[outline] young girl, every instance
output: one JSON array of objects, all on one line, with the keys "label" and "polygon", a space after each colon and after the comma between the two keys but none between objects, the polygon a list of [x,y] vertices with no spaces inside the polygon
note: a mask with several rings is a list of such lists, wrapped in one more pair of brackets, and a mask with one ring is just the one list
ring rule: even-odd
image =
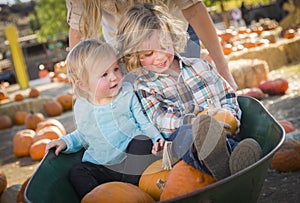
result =
[{"label": "young girl", "polygon": [[84,147],[85,151],[82,158],[82,162],[72,168],[69,175],[70,180],[81,198],[95,187],[103,183],[111,181],[122,181],[131,183],[137,185],[140,175],[146,167],[145,163],[154,159],[150,155],[153,142],[152,154],[156,154],[163,148],[164,140],[159,132],[147,119],[143,113],[139,102],[135,94],[131,85],[127,83],[122,83],[123,76],[120,71],[115,52],[109,44],[96,40],[91,39],[83,41],[76,45],[68,55],[66,61],[68,73],[77,97],[74,107],[74,115],[77,129],[71,133],[65,136],[51,142],[47,145],[46,150],[55,147],[55,154],[76,152]]},{"label": "young girl", "polygon": [[[136,4],[124,14],[118,27],[118,38],[119,50],[122,55],[128,72],[134,72],[137,76],[135,87],[147,116],[158,128],[166,140],[173,140],[173,150],[177,158],[181,158],[189,164],[200,170],[212,175],[218,180],[238,171],[260,159],[261,149],[258,143],[253,139],[245,139],[239,143],[235,138],[239,128],[241,113],[234,90],[230,86],[215,70],[213,66],[207,62],[198,58],[191,59],[182,57],[179,54],[185,46],[187,39],[186,32],[180,27],[180,22],[166,12],[166,8],[145,3],[146,4]],[[220,108],[227,109],[236,117],[237,128],[233,134],[228,131],[232,126],[219,122],[211,116]],[[207,115],[197,116],[205,109],[209,109]],[[229,154],[235,149],[231,155]]]}]

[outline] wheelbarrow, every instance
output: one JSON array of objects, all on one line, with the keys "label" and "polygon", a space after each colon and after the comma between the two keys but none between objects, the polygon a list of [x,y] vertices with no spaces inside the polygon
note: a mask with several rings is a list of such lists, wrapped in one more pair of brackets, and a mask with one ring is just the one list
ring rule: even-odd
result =
[{"label": "wheelbarrow", "polygon": [[[182,203],[207,202],[222,202],[250,203],[257,202],[269,165],[274,154],[282,144],[285,138],[285,133],[283,129],[268,111],[264,107],[259,101],[251,97],[238,96],[238,101],[243,112],[242,116],[240,133],[238,135],[241,139],[248,138],[252,138],[259,142],[260,146],[262,147],[263,155],[261,159],[255,163],[237,173],[201,189],[195,191],[163,202],[178,202]],[[82,150],[73,154],[61,154],[55,157],[54,150],[50,150],[43,159],[26,187],[24,195],[26,200],[29,202],[37,203],[41,202],[46,203],[72,203],[81,202],[72,186],[68,180],[67,176],[72,165],[80,161],[84,151]]]}]

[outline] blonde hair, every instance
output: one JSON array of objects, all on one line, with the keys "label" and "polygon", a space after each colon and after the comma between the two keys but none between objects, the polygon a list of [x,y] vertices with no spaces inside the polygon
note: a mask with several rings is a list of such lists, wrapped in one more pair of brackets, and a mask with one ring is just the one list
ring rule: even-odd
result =
[{"label": "blonde hair", "polygon": [[95,74],[99,74],[106,71],[106,69],[98,69],[104,66],[98,65],[104,63],[106,64],[110,59],[114,59],[106,66],[107,68],[115,62],[116,57],[116,53],[112,46],[107,43],[101,41],[96,39],[87,39],[80,42],[71,50],[67,56],[66,60],[66,64],[68,77],[72,84],[75,95],[87,98],[88,93],[80,88],[80,83],[88,84],[89,80],[89,72],[95,72]]},{"label": "blonde hair", "polygon": [[[120,51],[120,55],[125,63],[127,72],[137,69],[140,64],[138,57],[138,48],[147,40],[152,36],[155,31],[159,31],[161,35],[162,34],[167,34],[171,36],[172,44],[173,47],[176,52],[180,52],[184,51],[188,38],[188,34],[182,27],[183,22],[178,20],[168,12],[168,10],[165,6],[161,5],[155,5],[147,3],[137,3],[128,10],[122,17],[118,26],[117,35],[118,51]],[[167,43],[169,42],[164,42],[160,38],[160,45],[163,47],[169,46],[163,43]]]},{"label": "blonde hair", "polygon": [[[81,28],[80,26],[81,33],[84,39],[89,38],[99,38],[100,36],[101,21],[102,15],[101,10],[104,5],[110,7],[116,7],[116,2],[113,0],[84,0],[83,3],[83,13],[79,21],[83,21],[78,24],[83,26]],[[128,7],[132,6],[135,2],[144,2],[156,4],[162,4],[164,3],[160,0],[143,0],[137,1],[139,0],[128,0]]]}]

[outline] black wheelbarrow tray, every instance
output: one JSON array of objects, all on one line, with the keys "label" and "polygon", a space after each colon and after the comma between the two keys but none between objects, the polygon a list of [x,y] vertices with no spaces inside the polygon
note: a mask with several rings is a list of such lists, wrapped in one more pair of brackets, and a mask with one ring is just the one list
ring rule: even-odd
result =
[{"label": "black wheelbarrow tray", "polygon": [[[192,202],[221,202],[252,203],[257,201],[259,197],[269,165],[274,154],[282,144],[285,138],[285,134],[283,129],[268,111],[264,107],[259,101],[253,98],[240,96],[238,100],[243,113],[241,123],[242,123],[239,135],[242,138],[253,138],[258,141],[261,146],[264,154],[260,160],[235,174],[194,192],[171,199],[163,202],[179,202],[183,203]],[[41,162],[31,179],[26,188],[24,196],[28,202],[39,203],[69,203],[81,202],[68,180],[67,176],[68,172],[74,163],[79,162],[83,154],[83,150],[74,154],[61,154],[56,157],[51,149]]]}]

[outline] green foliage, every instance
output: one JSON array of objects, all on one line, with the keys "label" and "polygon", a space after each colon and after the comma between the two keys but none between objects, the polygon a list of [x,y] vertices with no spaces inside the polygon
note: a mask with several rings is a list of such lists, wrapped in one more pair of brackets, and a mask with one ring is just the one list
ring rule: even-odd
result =
[{"label": "green foliage", "polygon": [[66,20],[67,12],[66,4],[65,0],[38,0],[36,6],[35,5],[35,10],[37,14],[38,25],[40,25],[40,29],[37,31],[38,39],[41,42],[45,42],[49,40],[56,40],[60,33],[68,33],[69,27]]}]

